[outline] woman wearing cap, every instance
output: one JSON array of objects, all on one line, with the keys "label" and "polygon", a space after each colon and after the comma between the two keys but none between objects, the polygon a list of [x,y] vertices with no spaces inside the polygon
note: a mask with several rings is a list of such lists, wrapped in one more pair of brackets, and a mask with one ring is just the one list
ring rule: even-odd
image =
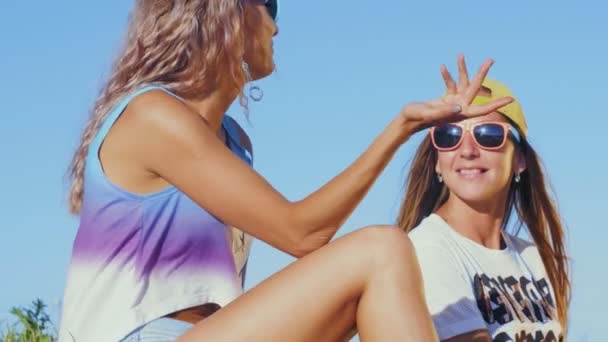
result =
[{"label": "woman wearing cap", "polygon": [[[555,206],[548,193],[539,157],[528,142],[526,122],[520,104],[516,101],[488,115],[435,125],[419,147],[409,172],[405,197],[399,216],[399,226],[407,231],[416,251],[422,272],[426,299],[439,337],[443,341],[560,341],[564,340],[570,290],[562,224]],[[485,79],[479,92],[466,94],[463,90],[469,82],[463,57],[459,60],[460,80],[457,86],[445,67],[441,70],[448,90],[443,101],[461,105],[466,110],[468,103],[481,104],[512,94],[506,86],[492,79]],[[522,225],[526,227],[532,242],[521,239],[516,236]],[[515,228],[515,234],[509,234],[507,228]]]},{"label": "woman wearing cap", "polygon": [[[276,2],[255,0],[138,0],[136,4],[125,47],[119,55],[110,78],[97,101],[72,165],[71,209],[81,217],[68,273],[59,341],[221,341],[335,341],[345,337],[356,324],[364,341],[432,341],[437,339],[424,302],[418,267],[409,240],[398,228],[366,227],[329,243],[342,223],[346,220],[396,151],[415,131],[437,120],[487,114],[511,101],[505,98],[485,105],[462,108],[440,101],[408,104],[352,165],[310,196],[295,202],[288,201],[251,168],[252,154],[250,141],[235,121],[223,114],[236,98],[245,99],[243,91],[248,81],[265,77],[273,71],[272,38],[276,33]],[[300,259],[241,296],[244,262],[235,262],[231,249],[232,226]],[[253,87],[251,97],[259,98],[259,89]],[[488,65],[479,73],[482,78],[489,69]]]}]

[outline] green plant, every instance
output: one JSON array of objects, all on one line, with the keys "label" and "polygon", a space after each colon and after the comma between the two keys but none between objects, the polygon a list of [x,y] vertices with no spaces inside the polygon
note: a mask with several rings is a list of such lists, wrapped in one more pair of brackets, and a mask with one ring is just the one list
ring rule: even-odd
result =
[{"label": "green plant", "polygon": [[10,313],[17,318],[17,323],[7,326],[6,332],[0,332],[0,342],[55,342],[56,338],[50,330],[52,325],[49,317],[45,310],[46,306],[40,299],[34,300],[29,308],[19,307],[21,308],[14,307]]}]

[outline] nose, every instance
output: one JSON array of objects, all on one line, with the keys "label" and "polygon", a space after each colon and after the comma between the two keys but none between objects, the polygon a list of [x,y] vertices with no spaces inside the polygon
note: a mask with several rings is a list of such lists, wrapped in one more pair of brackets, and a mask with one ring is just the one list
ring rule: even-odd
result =
[{"label": "nose", "polygon": [[473,136],[469,131],[464,134],[463,140],[459,148],[459,152],[460,156],[466,159],[473,159],[479,157],[479,148],[475,142]]}]

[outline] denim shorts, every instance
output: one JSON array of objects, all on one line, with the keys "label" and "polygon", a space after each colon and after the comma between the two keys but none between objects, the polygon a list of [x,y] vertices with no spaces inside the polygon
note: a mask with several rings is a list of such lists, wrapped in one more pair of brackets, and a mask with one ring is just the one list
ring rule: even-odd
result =
[{"label": "denim shorts", "polygon": [[121,342],[174,342],[189,329],[193,327],[193,325],[189,323],[169,318],[163,317],[150,322],[140,327],[121,340]]}]

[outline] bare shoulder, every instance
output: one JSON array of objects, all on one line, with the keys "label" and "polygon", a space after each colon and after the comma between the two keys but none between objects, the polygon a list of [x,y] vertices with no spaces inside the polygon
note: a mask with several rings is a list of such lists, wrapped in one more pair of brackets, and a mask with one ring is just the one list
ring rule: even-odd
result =
[{"label": "bare shoulder", "polygon": [[204,149],[215,136],[202,117],[180,99],[162,90],[150,90],[134,98],[124,112],[124,123],[128,129],[130,144],[133,148],[134,156],[144,168],[156,173],[159,166],[174,162],[174,158],[188,154],[192,156],[205,154]]},{"label": "bare shoulder", "polygon": [[163,146],[170,149],[172,145],[167,143],[194,144],[199,143],[201,138],[211,132],[209,127],[201,116],[180,99],[162,90],[151,90],[136,97],[128,106],[125,113],[133,131],[141,134],[141,138],[145,140],[147,146]]},{"label": "bare shoulder", "polygon": [[181,123],[195,119],[202,122],[202,119],[189,107],[182,101],[176,97],[162,90],[155,89],[146,92],[135,97],[127,107],[123,115],[127,116],[129,121],[138,124],[139,127],[149,127],[161,124],[161,128],[170,128]]}]

